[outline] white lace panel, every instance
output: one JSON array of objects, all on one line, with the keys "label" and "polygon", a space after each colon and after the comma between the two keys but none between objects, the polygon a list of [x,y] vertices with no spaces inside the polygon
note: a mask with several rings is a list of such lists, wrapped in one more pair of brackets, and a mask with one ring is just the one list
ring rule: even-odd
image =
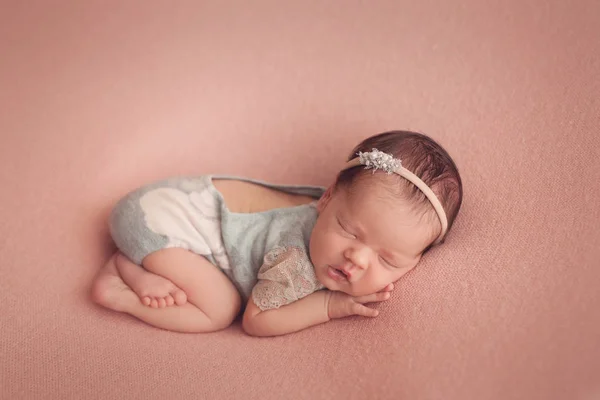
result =
[{"label": "white lace panel", "polygon": [[302,249],[295,247],[286,248],[282,247],[276,247],[265,255],[263,264],[258,273],[258,281],[252,291],[253,302],[262,310],[274,309],[298,300],[324,287],[317,279],[312,265],[307,254]]}]

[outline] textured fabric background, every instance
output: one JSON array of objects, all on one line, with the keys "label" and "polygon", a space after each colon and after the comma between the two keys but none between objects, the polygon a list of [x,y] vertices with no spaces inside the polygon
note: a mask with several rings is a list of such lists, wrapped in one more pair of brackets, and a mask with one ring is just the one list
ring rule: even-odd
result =
[{"label": "textured fabric background", "polygon": [[[0,251],[0,397],[26,399],[451,399],[600,399],[600,137],[600,3],[594,0],[390,1],[30,1],[7,0],[0,3]],[[227,173],[284,183],[328,184],[349,150],[364,137],[390,129],[422,130],[441,142],[457,160],[465,185],[464,208],[445,246],[430,253],[418,268],[402,279],[377,320],[343,319],[288,336],[261,340],[243,335],[238,324],[217,334],[187,335],[153,329],[132,318],[95,307],[88,298],[90,282],[112,250],[105,217],[116,200],[136,185],[175,174]]]}]

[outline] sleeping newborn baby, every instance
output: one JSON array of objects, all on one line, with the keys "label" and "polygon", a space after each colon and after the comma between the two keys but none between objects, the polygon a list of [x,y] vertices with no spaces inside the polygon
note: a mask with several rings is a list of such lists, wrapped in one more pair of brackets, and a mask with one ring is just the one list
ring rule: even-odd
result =
[{"label": "sleeping newborn baby", "polygon": [[406,131],[391,131],[367,138],[352,151],[348,161],[329,188],[309,186],[276,185],[246,178],[223,176],[176,177],[149,184],[130,193],[118,202],[110,216],[110,232],[118,250],[96,277],[92,291],[93,300],[104,307],[129,314],[155,327],[182,332],[210,332],[228,327],[244,307],[242,327],[249,335],[270,336],[291,333],[337,318],[353,315],[375,317],[379,312],[366,304],[387,300],[397,280],[417,265],[424,253],[433,246],[443,242],[459,211],[462,200],[461,178],[453,160],[441,146],[425,135]]}]

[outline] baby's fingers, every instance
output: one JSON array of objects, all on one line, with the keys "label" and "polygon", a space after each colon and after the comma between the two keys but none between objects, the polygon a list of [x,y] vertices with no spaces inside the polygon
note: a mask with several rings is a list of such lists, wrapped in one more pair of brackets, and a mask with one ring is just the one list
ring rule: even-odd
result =
[{"label": "baby's fingers", "polygon": [[385,288],[380,291],[382,292],[389,292],[393,290],[394,289],[394,285],[395,284],[391,283],[390,284],[385,287]]},{"label": "baby's fingers", "polygon": [[390,298],[390,292],[386,291],[382,292],[378,292],[373,294],[357,297],[353,299],[358,303],[362,304],[374,302],[379,302],[384,301]]},{"label": "baby's fingers", "polygon": [[355,315],[367,317],[374,317],[378,316],[379,312],[378,310],[372,309],[367,307],[362,304],[358,303],[354,303],[352,306],[352,314]]}]

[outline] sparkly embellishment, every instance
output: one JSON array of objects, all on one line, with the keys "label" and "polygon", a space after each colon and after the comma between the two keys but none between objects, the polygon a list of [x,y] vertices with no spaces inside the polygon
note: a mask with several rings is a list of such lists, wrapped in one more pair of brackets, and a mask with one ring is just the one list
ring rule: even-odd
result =
[{"label": "sparkly embellishment", "polygon": [[371,152],[358,152],[359,160],[360,164],[365,165],[365,169],[373,169],[373,174],[378,168],[384,171],[388,174],[394,173],[396,171],[401,167],[401,160],[395,158],[391,155],[373,148]]}]

